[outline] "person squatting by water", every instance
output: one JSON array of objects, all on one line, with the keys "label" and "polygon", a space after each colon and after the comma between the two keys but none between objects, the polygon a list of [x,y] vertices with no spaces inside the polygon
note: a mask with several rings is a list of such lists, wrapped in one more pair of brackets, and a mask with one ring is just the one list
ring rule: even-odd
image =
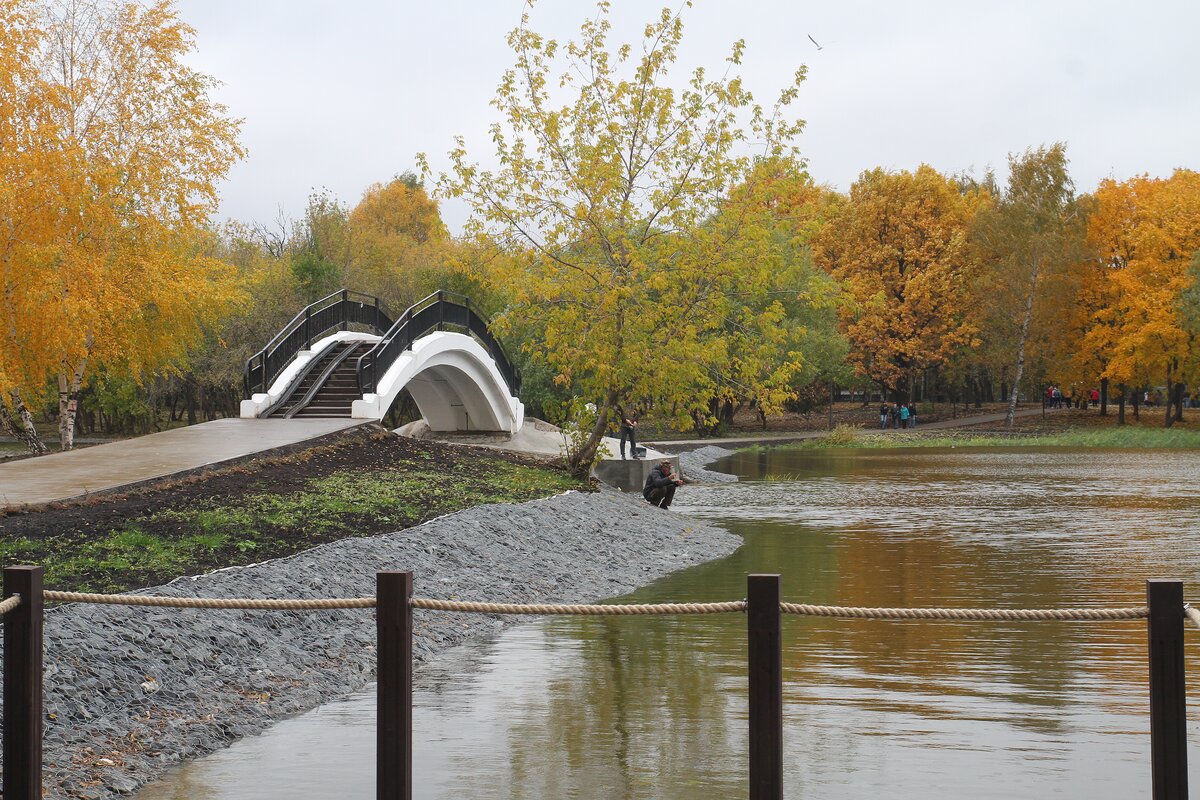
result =
[{"label": "person squatting by water", "polygon": [[684,482],[673,474],[670,460],[665,460],[652,469],[646,479],[643,491],[644,498],[652,504],[664,509],[669,508],[673,500],[676,488]]},{"label": "person squatting by water", "polygon": [[636,411],[625,414],[622,410],[621,415],[621,423],[619,433],[620,440],[619,445],[621,459],[625,460],[626,443],[628,439],[630,450],[630,456],[635,459],[639,458],[636,452],[637,448],[636,431],[638,423],[638,415]]}]

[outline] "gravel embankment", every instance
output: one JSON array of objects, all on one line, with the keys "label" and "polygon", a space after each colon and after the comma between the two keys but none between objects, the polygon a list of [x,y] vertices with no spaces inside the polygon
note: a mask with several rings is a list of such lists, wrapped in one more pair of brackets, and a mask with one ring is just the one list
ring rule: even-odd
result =
[{"label": "gravel embankment", "polygon": [[708,445],[693,451],[686,451],[676,454],[679,460],[680,470],[687,479],[704,483],[717,483],[734,482],[738,480],[736,476],[707,469],[707,465],[721,458],[734,454],[735,451],[714,445]]},{"label": "gravel embankment", "polygon": [[[45,687],[45,781],[47,798],[107,798],[132,791],[182,759],[203,755],[286,718],[363,687],[373,677],[375,634],[372,610],[298,612],[208,611],[73,605],[50,611],[46,618]],[[395,534],[333,542],[285,559],[183,579],[147,592],[176,596],[314,598],[372,596],[377,569],[412,569],[418,596],[505,601],[585,602],[620,595],[676,570],[731,553],[742,541],[725,531],[647,505],[641,498],[604,490],[594,494],[573,493],[517,505],[491,505],[465,510]],[[416,611],[415,656],[418,662],[467,639],[492,633],[523,618]]]}]

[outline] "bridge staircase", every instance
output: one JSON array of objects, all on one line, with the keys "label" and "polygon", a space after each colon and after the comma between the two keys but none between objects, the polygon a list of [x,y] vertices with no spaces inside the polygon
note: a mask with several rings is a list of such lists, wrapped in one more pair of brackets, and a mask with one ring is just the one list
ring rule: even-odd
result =
[{"label": "bridge staircase", "polygon": [[314,417],[350,417],[353,401],[361,397],[362,393],[358,386],[356,357],[371,348],[372,344],[364,342],[334,343],[308,366],[291,390],[267,416],[275,418]]}]

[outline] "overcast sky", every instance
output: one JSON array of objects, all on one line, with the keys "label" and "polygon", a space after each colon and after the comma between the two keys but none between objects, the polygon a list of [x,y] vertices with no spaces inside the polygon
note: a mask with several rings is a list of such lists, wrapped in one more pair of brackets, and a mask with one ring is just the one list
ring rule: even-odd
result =
[{"label": "overcast sky", "polygon": [[[743,76],[760,101],[771,101],[801,63],[810,69],[796,109],[808,124],[799,144],[816,179],[844,190],[866,168],[912,169],[924,161],[946,172],[1003,168],[1008,152],[1065,139],[1078,188],[1087,192],[1104,176],[1167,175],[1175,166],[1200,167],[1200,1],[1040,2],[772,2],[768,0],[698,0],[685,17],[685,42],[676,75],[681,79],[697,64],[719,70],[733,40],[746,39]],[[512,62],[504,37],[520,20],[522,0],[341,0],[179,0],[180,15],[198,30],[197,67],[225,83],[217,95],[245,124],[242,137],[250,152],[222,188],[222,216],[268,223],[280,213],[299,216],[312,189],[325,186],[346,203],[355,203],[367,186],[414,167],[414,153],[425,152],[439,169],[456,133],[466,136],[470,152],[485,162],[490,154],[487,126],[496,116],[489,104],[502,71]],[[532,10],[534,29],[557,38],[568,38],[595,5],[577,0],[543,0]],[[614,40],[634,42],[661,2],[613,0]],[[463,206],[442,206],[450,227],[459,229],[468,212]]]}]

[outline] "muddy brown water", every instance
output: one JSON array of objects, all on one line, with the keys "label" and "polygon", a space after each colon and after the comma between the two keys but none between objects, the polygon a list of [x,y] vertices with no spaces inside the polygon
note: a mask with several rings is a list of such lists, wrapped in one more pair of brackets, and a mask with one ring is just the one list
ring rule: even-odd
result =
[{"label": "muddy brown water", "polygon": [[[746,572],[780,572],[786,600],[844,605],[1053,607],[1142,605],[1147,577],[1182,577],[1189,597],[1200,598],[1200,453],[1184,451],[946,450],[780,451],[740,454],[715,466],[744,476],[741,484],[685,487],[676,503],[679,511],[721,523],[746,538],[735,555],[670,576],[626,598],[643,602],[742,598]],[[1150,775],[1144,623],[971,623],[848,621],[785,619],[785,795],[790,798],[1128,798],[1148,795]],[[510,628],[496,639],[461,647],[424,670],[414,691],[415,796],[425,798],[734,798],[746,796],[744,619],[733,617],[553,619]],[[310,798],[371,798],[374,790],[374,697],[369,691],[278,725],[213,756],[185,765],[137,796],[139,800]],[[1186,651],[1191,684],[1200,683],[1200,631],[1191,631]],[[1192,711],[1190,761],[1200,764],[1200,715]]]}]

